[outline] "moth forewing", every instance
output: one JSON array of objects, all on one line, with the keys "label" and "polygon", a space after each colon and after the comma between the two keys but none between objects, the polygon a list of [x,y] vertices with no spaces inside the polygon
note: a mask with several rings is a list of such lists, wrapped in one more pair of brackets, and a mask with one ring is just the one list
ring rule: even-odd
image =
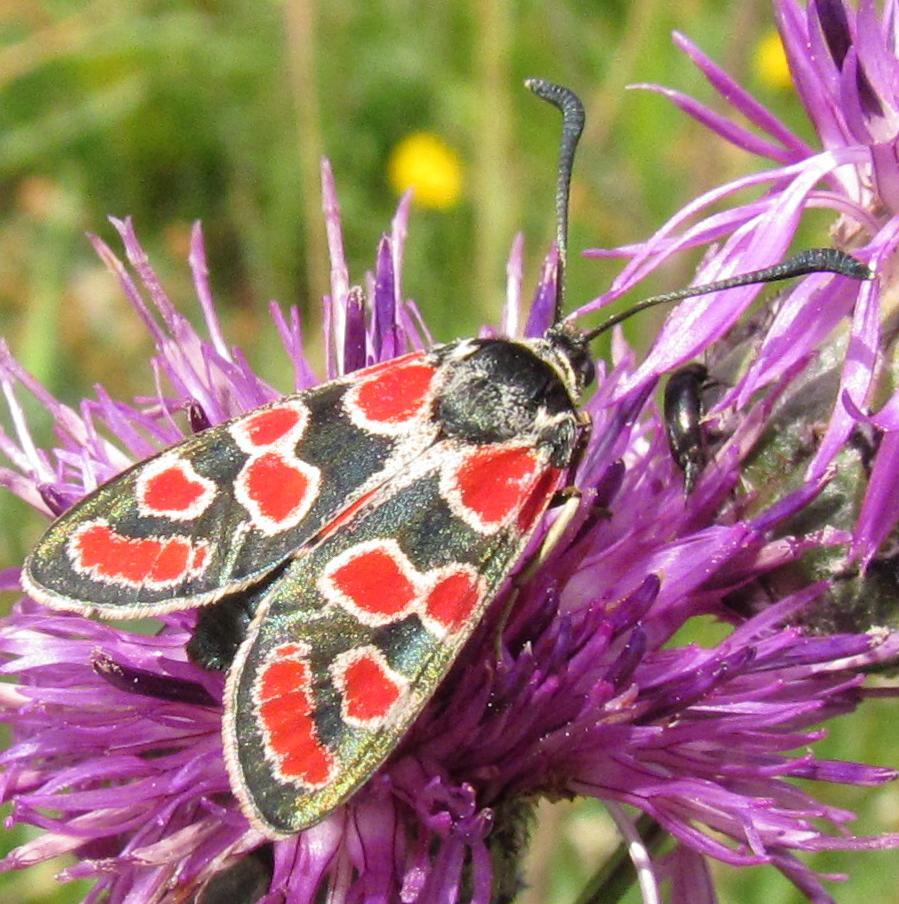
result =
[{"label": "moth forewing", "polygon": [[[403,479],[383,488],[356,516],[293,563],[267,596],[229,673],[226,691],[225,749],[230,778],[247,815],[261,831],[276,837],[288,835],[318,822],[364,783],[390,754],[431,696],[515,565],[564,474],[548,461],[552,450],[514,442],[476,446],[446,440],[435,444]],[[468,492],[467,487],[481,484],[490,492]]]},{"label": "moth forewing", "polygon": [[193,436],[120,474],[64,513],[48,529],[24,563],[22,586],[33,598],[53,608],[116,618],[154,615],[207,604],[258,583],[356,501],[403,469],[433,442],[437,430],[429,415],[438,366],[432,354],[415,353],[295,395],[283,398]]}]

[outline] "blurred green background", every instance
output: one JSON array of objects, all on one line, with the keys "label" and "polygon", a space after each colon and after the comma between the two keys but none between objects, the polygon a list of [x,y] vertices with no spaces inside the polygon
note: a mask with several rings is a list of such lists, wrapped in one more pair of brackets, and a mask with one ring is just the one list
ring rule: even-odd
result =
[{"label": "blurred green background", "polygon": [[[672,29],[683,30],[809,139],[812,135],[771,53],[771,9],[760,0],[617,0],[559,3],[487,0],[457,3],[239,0],[131,0],[5,0],[0,6],[0,329],[21,361],[55,393],[74,405],[98,381],[123,398],[150,391],[149,340],[83,235],[89,230],[120,246],[105,216],[130,214],[163,282],[187,315],[198,320],[186,260],[190,223],[202,219],[215,293],[230,341],[240,343],[265,377],[286,391],[292,384],[265,307],[269,298],[301,306],[311,336],[329,275],[320,210],[318,158],[327,153],[336,172],[351,277],[358,282],[373,265],[377,239],[388,226],[398,198],[392,180],[410,172],[399,151],[409,134],[426,133],[432,188],[413,209],[404,275],[405,292],[419,303],[436,337],[449,340],[497,318],[503,301],[506,257],[516,230],[526,234],[526,292],[533,285],[541,257],[551,239],[558,115],[522,90],[522,78],[536,74],[570,85],[582,95],[589,115],[573,185],[571,250],[641,240],[693,195],[758,164],[710,136],[657,96],[624,90],[629,82],[658,81],[712,100],[710,90],[669,40]],[[529,870],[527,904],[572,902],[615,839],[599,807],[588,804],[549,807],[542,815]],[[836,724],[821,753],[897,765],[898,723],[885,702]],[[896,853],[820,856],[817,868],[854,875],[833,893],[840,902],[899,901]],[[866,791],[815,788],[828,802],[860,811],[859,832],[899,831],[899,795],[894,788]],[[721,901],[775,903],[805,900],[771,870],[720,871]],[[57,886],[55,865],[0,878],[0,903],[79,901],[87,886]],[[19,504],[5,499],[0,508],[0,567],[18,562],[41,527]],[[617,265],[573,258],[568,297],[576,304],[600,294]],[[683,256],[645,292],[686,284],[696,260]],[[18,828],[2,837],[3,852],[28,835]],[[645,321],[627,326],[636,342],[652,326]],[[49,441],[48,425],[35,410],[40,440]]]}]

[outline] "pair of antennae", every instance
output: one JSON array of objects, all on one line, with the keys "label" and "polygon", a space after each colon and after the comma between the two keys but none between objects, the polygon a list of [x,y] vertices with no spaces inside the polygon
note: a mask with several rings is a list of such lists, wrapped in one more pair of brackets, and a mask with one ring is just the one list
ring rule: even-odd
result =
[{"label": "pair of antennae", "polygon": [[[650,297],[614,316],[585,335],[585,340],[590,341],[636,313],[654,306],[742,286],[780,281],[816,272],[830,272],[859,280],[871,279],[873,275],[868,267],[848,254],[833,248],[812,248],[804,251],[776,265],[702,285],[694,286]],[[556,206],[558,263],[554,323],[561,322],[564,309],[567,261],[568,218],[571,177],[577,145],[585,123],[585,114],[582,102],[572,90],[542,79],[533,78],[525,80],[525,86],[536,95],[559,109],[563,116],[555,200]]]}]

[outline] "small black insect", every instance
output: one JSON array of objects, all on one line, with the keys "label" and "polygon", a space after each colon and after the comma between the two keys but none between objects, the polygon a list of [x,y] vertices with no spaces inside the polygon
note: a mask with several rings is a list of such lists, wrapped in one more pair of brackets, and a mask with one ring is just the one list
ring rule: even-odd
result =
[{"label": "small black insect", "polygon": [[705,415],[704,393],[715,384],[709,377],[708,369],[702,364],[692,363],[672,373],[665,386],[663,405],[665,426],[672,457],[684,474],[684,495],[690,494],[708,461],[708,449],[702,421]]}]

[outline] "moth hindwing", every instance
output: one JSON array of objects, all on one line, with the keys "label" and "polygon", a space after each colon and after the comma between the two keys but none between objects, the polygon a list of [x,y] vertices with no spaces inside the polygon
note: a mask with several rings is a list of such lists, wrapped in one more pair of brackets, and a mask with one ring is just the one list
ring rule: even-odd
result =
[{"label": "moth hindwing", "polygon": [[512,569],[570,464],[581,425],[574,403],[589,370],[577,332],[560,328],[535,341],[464,340],[373,367],[210,428],[113,479],[56,520],[26,562],[23,581],[32,596],[54,607],[112,617],[156,614],[187,607],[252,600],[252,619],[228,672],[223,729],[229,775],[246,815],[269,836],[288,835],[320,820],[364,782],[388,755],[431,695]]}]

